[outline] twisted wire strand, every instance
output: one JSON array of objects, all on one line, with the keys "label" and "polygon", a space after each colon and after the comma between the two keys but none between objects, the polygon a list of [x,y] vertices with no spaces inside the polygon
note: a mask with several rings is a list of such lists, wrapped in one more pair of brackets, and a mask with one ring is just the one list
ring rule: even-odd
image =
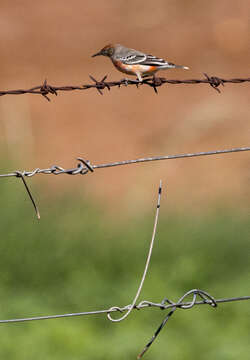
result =
[{"label": "twisted wire strand", "polygon": [[[97,310],[85,312],[69,313],[53,315],[48,315],[29,317],[18,318],[8,319],[4,319],[0,320],[0,324],[6,324],[11,323],[32,321],[47,320],[62,318],[83,316],[107,314],[117,312],[123,312],[128,310],[132,306],[130,304],[123,307],[115,306],[110,307],[109,309]],[[169,301],[164,298],[161,302],[157,303],[146,300],[141,301],[141,302],[134,306],[133,310],[139,310],[147,308],[157,308],[161,310],[165,310],[177,307],[180,308],[185,309],[185,306],[189,306],[186,309],[190,308],[189,305],[193,304],[193,306],[197,306],[212,303],[212,300],[206,300],[206,302],[203,300],[188,302],[189,301],[181,302],[171,302],[166,305],[165,303]],[[242,301],[246,301],[250,300],[250,296],[242,296],[238,297],[224,298],[213,299],[218,304],[233,302]]]},{"label": "twisted wire strand", "polygon": [[131,86],[136,86],[137,88],[142,85],[145,85],[151,87],[157,95],[157,89],[163,85],[168,84],[175,85],[184,84],[188,85],[201,84],[208,84],[219,93],[221,92],[220,88],[228,83],[235,84],[240,84],[250,82],[250,77],[244,78],[235,78],[227,79],[215,76],[210,76],[204,72],[204,79],[185,79],[183,80],[167,79],[163,77],[158,77],[146,78],[141,81],[135,80],[126,79],[122,79],[118,81],[106,81],[107,75],[103,77],[100,81],[96,80],[93,76],[89,75],[92,82],[91,84],[85,84],[78,86],[69,85],[65,86],[56,86],[48,84],[47,79],[40,85],[27,89],[6,90],[0,91],[0,96],[11,95],[34,94],[43,96],[46,100],[50,101],[49,95],[55,95],[57,96],[59,92],[80,91],[91,89],[93,88],[97,90],[99,94],[103,95],[102,90],[107,89],[110,91],[112,87]]},{"label": "twisted wire strand", "polygon": [[[207,304],[215,308],[217,305],[216,300],[208,293],[202,290],[196,289],[194,289],[187,292],[180,298],[175,306],[171,309],[155,332],[151,339],[146,345],[142,351],[138,354],[137,359],[140,359],[146,352],[153,343],[167,322],[177,309],[178,307],[184,309],[188,309],[192,308],[195,304],[198,296],[201,298],[204,304]],[[181,305],[186,297],[190,296],[188,295],[193,295],[193,299],[190,303]],[[173,303],[169,300],[164,298],[163,303],[167,302],[173,305]]]},{"label": "twisted wire strand", "polygon": [[0,178],[7,177],[17,177],[21,178],[29,197],[30,198],[35,209],[36,215],[39,220],[40,218],[40,214],[37,206],[26,181],[25,182],[25,177],[31,177],[37,174],[49,174],[58,175],[62,174],[75,175],[85,175],[89,173],[89,172],[93,173],[95,169],[108,168],[118,166],[128,165],[147,162],[165,160],[175,159],[196,157],[203,156],[220,155],[230,153],[250,151],[250,147],[239,147],[230,149],[218,150],[203,152],[172,155],[159,156],[144,158],[140,158],[132,160],[119,161],[110,163],[92,165],[89,160],[86,160],[80,157],[76,158],[79,162],[76,168],[64,169],[62,166],[54,165],[49,168],[43,169],[37,168],[31,171],[23,171],[17,170],[11,173],[4,174],[0,174]]},{"label": "twisted wire strand", "polygon": [[[99,164],[91,164],[89,160],[84,160],[83,158],[79,157],[76,159],[80,161],[75,168],[65,169],[63,167],[56,165],[43,169],[37,168],[31,171],[21,171],[23,176],[31,177],[38,174],[49,174],[58,175],[62,174],[75,175],[86,175],[89,171],[93,172],[97,169],[109,168],[112,167],[128,165],[147,162],[185,158],[188,158],[204,156],[220,155],[224,154],[240,152],[250,151],[250,147],[239,147],[235,148],[201,152],[170,155],[158,156],[119,161],[107,163]],[[7,177],[18,177],[20,176],[16,173],[20,170],[15,171],[10,173],[0,174],[0,178]]]}]

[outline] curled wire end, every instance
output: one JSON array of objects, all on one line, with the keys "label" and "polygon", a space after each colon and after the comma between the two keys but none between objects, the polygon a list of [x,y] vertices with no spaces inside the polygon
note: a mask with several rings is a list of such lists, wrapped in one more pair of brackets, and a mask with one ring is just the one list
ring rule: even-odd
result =
[{"label": "curled wire end", "polygon": [[[198,295],[204,303],[205,304],[207,304],[213,307],[217,307],[217,304],[215,299],[208,293],[202,290],[198,289],[192,289],[183,295],[179,300],[176,305],[180,308],[184,309],[188,309],[193,307],[196,303],[197,297]],[[192,301],[191,302],[187,304],[183,304],[183,302],[189,295],[193,295]]]},{"label": "curled wire end", "polygon": [[197,293],[200,297],[200,298],[204,300],[204,304],[205,303],[213,307],[217,307],[218,305],[214,297],[207,292],[202,290],[196,289]]},{"label": "curled wire end", "polygon": [[114,306],[110,308],[108,314],[107,312],[107,316],[108,320],[109,320],[113,322],[116,320],[114,319],[113,319],[110,313],[111,312],[115,311],[119,311],[121,314],[123,311],[120,307],[116,306]]}]

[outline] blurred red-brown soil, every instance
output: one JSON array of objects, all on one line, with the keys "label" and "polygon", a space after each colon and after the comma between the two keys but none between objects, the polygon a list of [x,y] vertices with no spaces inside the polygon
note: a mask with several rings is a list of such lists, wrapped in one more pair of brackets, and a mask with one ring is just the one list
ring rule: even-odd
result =
[{"label": "blurred red-brown soil", "polygon": [[[14,1],[1,1],[0,26],[0,90],[32,87],[42,83],[45,78],[53,85],[79,85],[90,82],[89,73],[100,80],[107,73],[109,80],[119,80],[125,76],[114,69],[110,61],[104,57],[91,58],[92,54],[108,43],[118,43],[163,57],[170,61],[189,66],[191,71],[173,70],[159,74],[174,79],[202,78],[204,71],[210,75],[228,78],[235,77],[249,77],[250,63],[250,41],[249,1],[222,0],[200,1],[170,1],[158,0],[157,4],[149,0],[107,1],[99,2],[74,0],[70,1]],[[2,172],[22,169],[45,168],[55,164],[65,167],[75,167],[76,157],[82,156],[96,163],[159,155],[211,150],[250,145],[249,98],[249,84],[237,85],[226,85],[219,94],[207,85],[168,85],[160,88],[158,96],[149,88],[115,88],[101,96],[95,91],[61,93],[49,103],[41,97],[35,95],[5,96],[0,98],[0,140],[2,153],[11,161],[11,168],[3,168]],[[120,205],[131,212],[147,209],[161,177],[169,185],[168,207],[182,211],[193,211],[208,210],[212,206],[220,204],[245,210],[249,206],[250,194],[250,181],[249,152],[212,157],[159,162],[97,171],[85,177],[53,176],[38,176],[32,180],[45,184],[51,197],[55,191],[65,191],[69,188],[79,193],[79,197],[86,195],[118,211]]]}]

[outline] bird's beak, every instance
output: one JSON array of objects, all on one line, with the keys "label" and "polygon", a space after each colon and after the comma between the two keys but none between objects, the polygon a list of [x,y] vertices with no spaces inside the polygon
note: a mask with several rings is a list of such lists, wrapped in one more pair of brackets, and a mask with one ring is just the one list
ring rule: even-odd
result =
[{"label": "bird's beak", "polygon": [[101,51],[100,51],[95,54],[91,56],[94,57],[102,55]]}]

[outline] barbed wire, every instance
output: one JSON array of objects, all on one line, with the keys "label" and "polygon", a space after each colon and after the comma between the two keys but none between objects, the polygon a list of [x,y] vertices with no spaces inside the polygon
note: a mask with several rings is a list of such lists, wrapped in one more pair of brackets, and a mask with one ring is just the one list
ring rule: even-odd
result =
[{"label": "barbed wire", "polygon": [[24,171],[17,170],[13,172],[5,174],[0,174],[0,178],[7,177],[14,177],[21,178],[29,197],[31,200],[35,210],[37,218],[40,219],[40,214],[37,206],[29,188],[25,179],[25,177],[30,177],[34,176],[38,174],[49,174],[58,175],[62,174],[73,175],[85,175],[89,173],[89,172],[93,173],[95,169],[109,168],[119,166],[130,165],[138,163],[143,163],[147,162],[165,160],[206,156],[219,155],[231,153],[250,151],[250,147],[239,147],[237,148],[210,151],[193,153],[178,154],[172,155],[158,156],[128,160],[114,162],[101,164],[91,164],[89,160],[86,160],[80,157],[76,158],[79,162],[75,168],[65,169],[63,167],[56,165],[43,169],[37,168],[31,171]]},{"label": "barbed wire", "polygon": [[[136,305],[138,299],[142,289],[149,266],[153,249],[157,229],[162,191],[162,181],[160,181],[157,204],[152,236],[143,274],[135,296],[131,304],[123,307],[113,306],[105,310],[98,310],[85,312],[71,313],[55,315],[49,315],[32,317],[18,318],[0,320],[0,324],[6,324],[20,322],[54,319],[79,316],[107,314],[107,318],[112,322],[118,322],[122,321],[134,310],[140,310],[145,308],[154,307],[163,310],[170,310],[164,318],[160,325],[154,333],[150,340],[136,358],[140,359],[147,351],[168,321],[177,309],[190,309],[198,305],[206,304],[215,308],[217,307],[219,303],[223,303],[239,301],[250,300],[250,296],[245,296],[230,298],[216,299],[207,292],[200,289],[193,289],[188,291],[175,302],[165,298],[159,303],[149,301],[145,300]],[[126,313],[118,318],[114,318],[110,315],[115,312]],[[191,296],[192,297],[190,301],[186,301],[186,299]]]},{"label": "barbed wire", "polygon": [[85,84],[78,86],[69,85],[63,86],[56,86],[48,84],[47,79],[40,85],[27,89],[21,89],[0,91],[0,96],[9,95],[13,95],[32,94],[41,95],[49,101],[51,99],[47,96],[51,94],[57,96],[59,92],[80,91],[95,88],[102,96],[103,94],[102,90],[106,89],[111,90],[112,87],[131,86],[147,85],[153,89],[156,94],[157,92],[157,88],[163,85],[168,84],[176,85],[183,84],[189,85],[198,84],[208,84],[219,93],[222,91],[218,88],[223,86],[227,83],[235,84],[239,84],[243,83],[250,82],[250,78],[234,78],[228,79],[222,78],[215,76],[209,76],[208,74],[204,73],[205,78],[201,79],[189,79],[181,80],[167,79],[163,77],[154,77],[146,78],[141,81],[128,79],[122,79],[118,81],[106,81],[107,75],[103,77],[100,81],[96,80],[92,75],[88,75],[93,82],[94,83],[89,84]]}]

